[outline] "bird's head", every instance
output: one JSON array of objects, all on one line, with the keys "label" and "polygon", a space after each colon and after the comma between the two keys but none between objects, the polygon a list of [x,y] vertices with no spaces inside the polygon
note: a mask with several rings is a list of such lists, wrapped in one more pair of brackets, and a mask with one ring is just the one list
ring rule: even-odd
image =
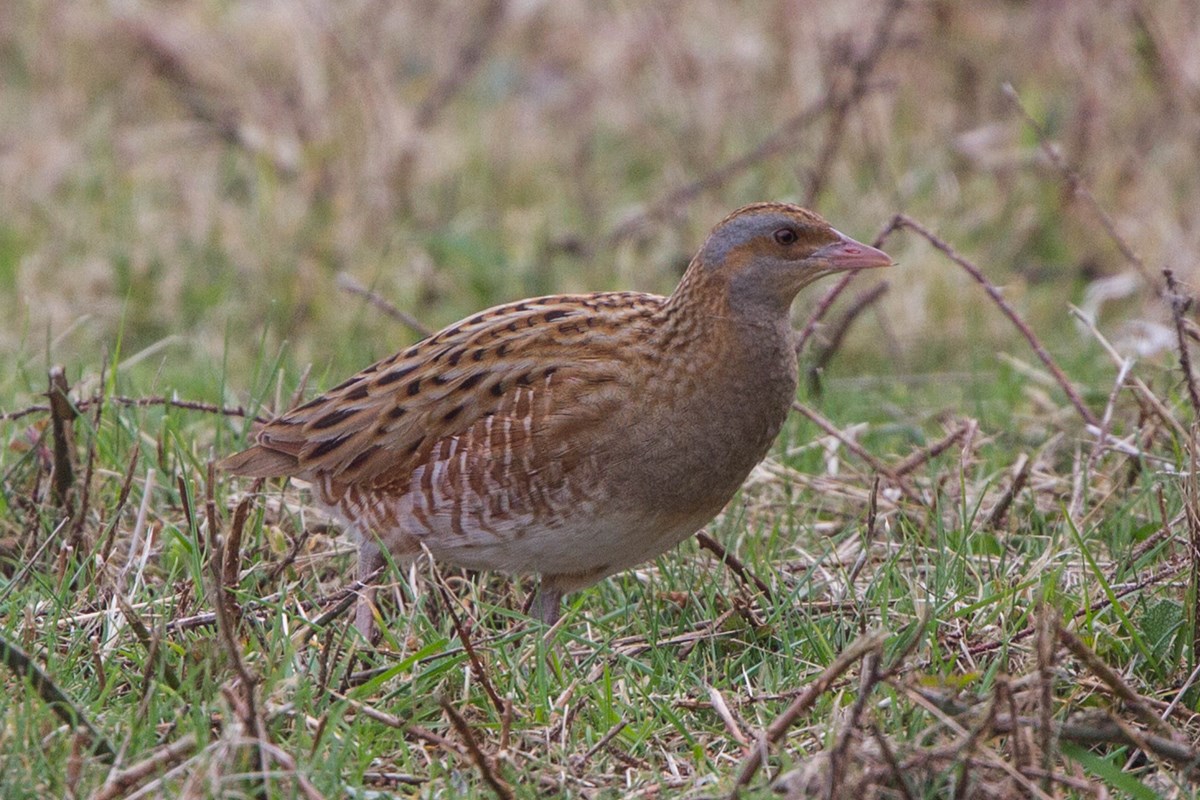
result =
[{"label": "bird's head", "polygon": [[757,203],[733,212],[714,228],[698,254],[692,268],[703,270],[706,278],[724,286],[731,309],[742,313],[765,314],[785,314],[799,291],[818,278],[837,272],[891,266],[893,260],[882,251],[849,238],[832,227],[817,214],[795,205],[780,203]]}]

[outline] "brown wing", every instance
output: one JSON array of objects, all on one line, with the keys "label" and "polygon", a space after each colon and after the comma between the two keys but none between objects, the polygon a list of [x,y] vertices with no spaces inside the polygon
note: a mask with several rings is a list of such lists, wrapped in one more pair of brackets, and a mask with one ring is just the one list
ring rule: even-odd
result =
[{"label": "brown wing", "polygon": [[571,412],[573,406],[587,407],[589,388],[604,395],[606,404],[612,401],[612,384],[640,371],[625,369],[631,337],[661,308],[663,297],[633,293],[603,293],[533,299],[485,310],[371,366],[326,393],[286,413],[261,428],[256,445],[223,461],[221,467],[236,473],[255,476],[331,477],[341,484],[385,483],[405,476],[427,459],[437,442],[466,432],[478,421],[510,404],[518,389],[564,426],[591,416]]}]

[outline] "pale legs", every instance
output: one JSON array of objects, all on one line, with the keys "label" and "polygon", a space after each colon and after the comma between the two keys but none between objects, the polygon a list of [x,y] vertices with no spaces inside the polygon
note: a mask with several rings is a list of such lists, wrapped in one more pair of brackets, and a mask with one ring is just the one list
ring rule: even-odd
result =
[{"label": "pale legs", "polygon": [[387,563],[385,557],[376,540],[372,537],[364,537],[359,551],[358,564],[358,581],[363,584],[356,604],[355,625],[359,632],[368,643],[373,642],[376,634],[374,614],[377,586],[374,582],[379,577],[373,575]]},{"label": "pale legs", "polygon": [[543,577],[540,583],[537,594],[530,608],[530,614],[540,619],[547,625],[554,625],[560,617],[561,602],[564,595],[563,591],[549,583],[547,578]]}]

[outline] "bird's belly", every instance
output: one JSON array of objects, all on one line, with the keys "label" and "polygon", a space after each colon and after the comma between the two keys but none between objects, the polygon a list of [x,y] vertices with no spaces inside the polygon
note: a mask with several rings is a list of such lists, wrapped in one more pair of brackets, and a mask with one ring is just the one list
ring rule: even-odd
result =
[{"label": "bird's belly", "polygon": [[625,501],[623,497],[593,496],[600,482],[587,475],[573,476],[582,479],[548,486],[534,482],[506,491],[498,487],[481,496],[470,491],[452,493],[439,481],[425,481],[423,489],[420,470],[406,491],[386,495],[361,493],[353,488],[329,508],[361,536],[374,536],[398,558],[411,558],[426,549],[440,562],[470,569],[493,570],[513,574],[568,575],[588,576],[581,586],[656,557],[700,529],[724,503],[698,513],[680,514]]},{"label": "bird's belly", "polygon": [[652,558],[668,549],[695,529],[678,536],[674,530],[664,530],[656,520],[621,514],[611,514],[592,508],[580,508],[578,513],[567,516],[551,525],[532,520],[526,524],[516,523],[501,536],[484,534],[477,536],[435,535],[428,538],[427,545],[434,557],[444,562],[468,568],[496,570],[509,573],[534,573],[546,575],[587,575],[596,580]]},{"label": "bird's belly", "polygon": [[512,574],[591,575],[594,581],[660,555],[700,528],[707,520],[669,520],[585,501],[551,519],[532,513],[506,515],[502,520],[489,517],[486,513],[473,514],[467,509],[455,523],[453,510],[426,516],[427,525],[401,525],[399,529],[376,529],[375,533],[389,548],[401,542],[401,549],[409,549],[415,540],[441,562],[470,569],[493,570]]}]

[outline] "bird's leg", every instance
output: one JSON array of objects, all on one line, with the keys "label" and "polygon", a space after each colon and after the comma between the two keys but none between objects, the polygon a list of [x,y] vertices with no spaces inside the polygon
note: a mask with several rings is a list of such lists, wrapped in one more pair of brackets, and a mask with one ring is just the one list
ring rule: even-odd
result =
[{"label": "bird's leg", "polygon": [[544,579],[540,583],[536,598],[531,608],[532,614],[540,619],[547,625],[554,625],[560,617],[560,607],[564,592]]},{"label": "bird's leg", "polygon": [[[355,626],[368,643],[373,642],[376,633],[375,626],[374,611],[377,587],[374,583],[363,587],[360,591],[356,606],[355,619]],[[377,541],[372,538],[364,538],[360,548],[358,562],[358,580],[365,584],[372,574],[385,565],[385,558]]]}]

